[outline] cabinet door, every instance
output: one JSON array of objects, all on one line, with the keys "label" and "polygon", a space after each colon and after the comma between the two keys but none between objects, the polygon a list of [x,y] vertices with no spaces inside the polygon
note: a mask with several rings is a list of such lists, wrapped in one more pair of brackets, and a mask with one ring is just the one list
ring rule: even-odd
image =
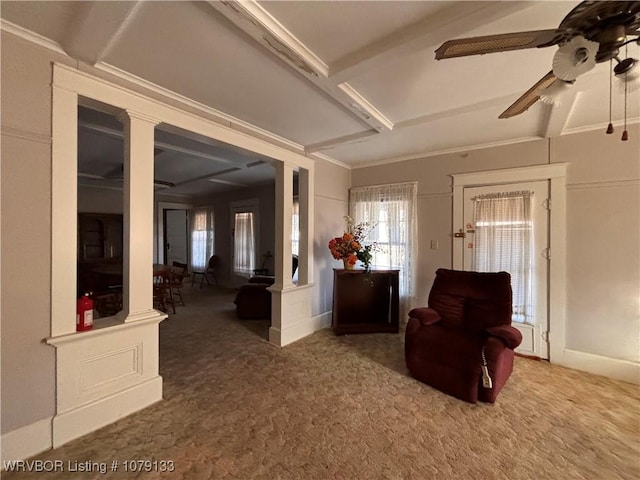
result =
[{"label": "cabinet door", "polygon": [[123,254],[123,222],[121,217],[112,218],[107,222],[105,244],[105,258],[110,259],[121,258]]},{"label": "cabinet door", "polygon": [[80,246],[80,254],[82,260],[87,260],[100,259],[104,257],[104,224],[102,220],[98,218],[93,218],[81,217],[79,222],[80,232],[79,236]]},{"label": "cabinet door", "polygon": [[334,331],[338,334],[364,332],[398,332],[397,309],[397,302],[394,297],[397,290],[393,285],[393,274],[385,272],[374,272],[367,274],[360,271],[350,272],[337,270],[334,279],[334,299],[333,322]]}]

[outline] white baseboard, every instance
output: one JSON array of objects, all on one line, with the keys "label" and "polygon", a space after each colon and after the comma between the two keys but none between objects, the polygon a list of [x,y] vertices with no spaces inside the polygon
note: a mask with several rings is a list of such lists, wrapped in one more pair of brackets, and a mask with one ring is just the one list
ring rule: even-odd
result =
[{"label": "white baseboard", "polygon": [[558,364],[571,368],[636,384],[640,384],[640,363],[616,359],[574,350],[565,349],[562,361]]},{"label": "white baseboard", "polygon": [[48,417],[2,435],[1,440],[1,459],[3,465],[5,461],[16,460],[24,460],[30,457],[52,448],[52,417]]},{"label": "white baseboard", "polygon": [[280,346],[285,346],[303,338],[321,329],[326,328],[331,325],[332,312],[328,312],[297,323],[284,330],[271,327],[269,331],[269,338],[270,342]]},{"label": "white baseboard", "polygon": [[57,415],[53,419],[53,447],[56,448],[74,439],[103,427],[152,404],[162,400],[162,377],[156,376],[150,380],[96,401]]},{"label": "white baseboard", "polygon": [[312,318],[313,323],[315,327],[315,331],[325,328],[330,327],[332,322],[332,311],[330,311],[320,315],[318,315]]}]

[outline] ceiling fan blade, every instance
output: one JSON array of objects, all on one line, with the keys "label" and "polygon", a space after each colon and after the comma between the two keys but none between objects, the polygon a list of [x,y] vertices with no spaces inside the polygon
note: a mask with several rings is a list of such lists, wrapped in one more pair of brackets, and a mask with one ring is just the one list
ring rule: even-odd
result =
[{"label": "ceiling fan blade", "polygon": [[526,92],[520,97],[499,116],[500,119],[512,117],[523,113],[537,101],[539,100],[541,91],[547,89],[557,81],[560,81],[553,73],[553,71],[551,71],[547,74]]},{"label": "ceiling fan blade", "polygon": [[522,49],[547,47],[558,43],[563,37],[560,30],[552,29],[493,35],[450,40],[442,44],[435,52],[437,60],[465,56],[483,54]]}]

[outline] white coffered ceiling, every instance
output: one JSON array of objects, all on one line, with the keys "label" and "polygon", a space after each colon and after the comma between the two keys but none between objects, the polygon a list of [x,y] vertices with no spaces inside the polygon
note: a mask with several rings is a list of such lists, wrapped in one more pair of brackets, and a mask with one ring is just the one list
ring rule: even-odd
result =
[{"label": "white coffered ceiling", "polygon": [[[320,155],[353,166],[570,133],[586,129],[603,128],[608,121],[609,64],[604,63],[580,77],[555,108],[538,102],[522,115],[499,121],[498,115],[550,70],[556,47],[524,50],[436,61],[433,52],[446,39],[556,27],[577,2],[330,1],[158,2],[3,2],[1,6],[4,30],[34,32],[76,59],[118,75],[146,82],[193,101],[276,136],[307,155]],[[165,150],[156,158],[156,176],[183,186],[174,193],[201,194],[210,186],[221,189],[254,184],[274,174],[265,159],[230,155],[238,168],[225,173],[225,165],[197,154],[205,152],[213,156],[229,155],[224,146],[210,143]],[[640,120],[640,94],[637,89],[629,97],[628,114],[631,123]],[[614,92],[614,122],[622,120],[622,93]],[[99,136],[99,129],[85,125],[80,134]],[[102,175],[109,173],[87,163],[88,174]],[[110,135],[101,142],[87,142],[107,151]],[[640,57],[639,46],[629,45],[629,56]],[[166,137],[165,144],[180,139]]]}]

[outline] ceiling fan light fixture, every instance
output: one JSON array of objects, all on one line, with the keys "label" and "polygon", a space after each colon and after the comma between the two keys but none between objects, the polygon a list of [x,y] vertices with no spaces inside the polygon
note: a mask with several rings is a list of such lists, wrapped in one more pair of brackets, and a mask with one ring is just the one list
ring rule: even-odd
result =
[{"label": "ceiling fan light fixture", "polygon": [[540,92],[540,101],[546,104],[556,106],[560,104],[560,99],[564,92],[568,90],[569,88],[575,82],[563,81],[560,80],[555,82],[545,89]]},{"label": "ceiling fan light fixture", "polygon": [[632,71],[637,64],[638,60],[630,57],[620,61],[619,60],[617,64],[614,68],[614,72],[616,76],[619,76]]},{"label": "ceiling fan light fixture", "polygon": [[596,42],[588,40],[580,36],[575,36],[572,40],[561,46],[555,54],[553,60],[553,72],[556,77],[562,80],[569,81],[575,80],[579,76],[594,68],[596,64],[596,56],[600,45]]}]

